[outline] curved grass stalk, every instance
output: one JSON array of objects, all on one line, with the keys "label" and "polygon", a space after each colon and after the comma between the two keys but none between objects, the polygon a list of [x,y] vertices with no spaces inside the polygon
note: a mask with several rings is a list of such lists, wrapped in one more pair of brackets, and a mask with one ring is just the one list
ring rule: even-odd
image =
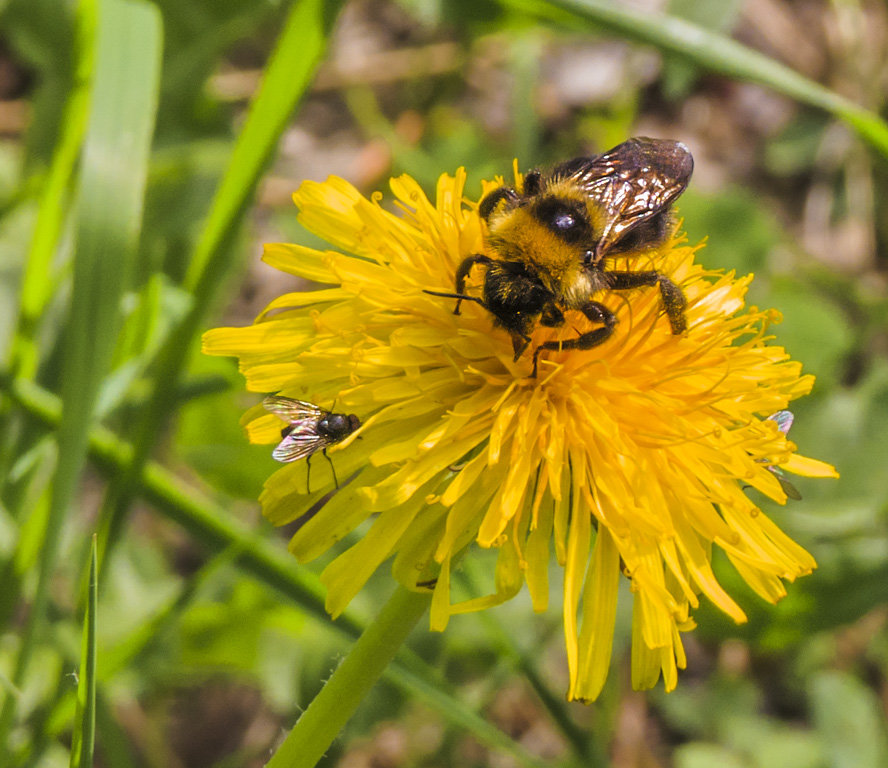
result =
[{"label": "curved grass stalk", "polygon": [[256,187],[295,108],[307,90],[328,43],[331,29],[344,0],[301,0],[293,5],[265,71],[262,84],[235,145],[229,164],[213,200],[211,209],[191,258],[184,285],[194,295],[191,308],[170,335],[159,356],[150,397],[133,431],[135,452],[132,462],[122,474],[112,482],[103,509],[104,526],[100,534],[100,566],[108,548],[118,539],[130,503],[136,492],[141,474],[163,425],[175,402],[174,394],[205,314],[232,267],[232,254],[229,243],[251,201]]},{"label": "curved grass stalk", "polygon": [[888,123],[876,114],[765,55],[745,46],[729,37],[673,16],[643,12],[610,0],[501,0],[505,5],[538,16],[561,21],[580,18],[617,33],[627,39],[647,44],[696,65],[705,70],[743,81],[761,84],[805,104],[826,111],[844,122],[884,156],[888,156]]}]

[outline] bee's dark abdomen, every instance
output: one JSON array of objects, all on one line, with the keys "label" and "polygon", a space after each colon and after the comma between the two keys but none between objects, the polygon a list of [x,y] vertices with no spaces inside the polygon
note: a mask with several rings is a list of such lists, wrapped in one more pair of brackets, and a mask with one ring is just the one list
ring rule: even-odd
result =
[{"label": "bee's dark abdomen", "polygon": [[675,218],[671,210],[668,209],[648,220],[641,223],[629,231],[608,250],[612,254],[628,253],[639,250],[657,247],[667,240],[673,230]]}]

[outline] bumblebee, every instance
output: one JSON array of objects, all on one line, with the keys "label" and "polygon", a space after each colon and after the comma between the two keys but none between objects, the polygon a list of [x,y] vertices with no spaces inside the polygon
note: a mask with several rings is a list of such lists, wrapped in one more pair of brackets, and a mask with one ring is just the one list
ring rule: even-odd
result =
[{"label": "bumblebee", "polygon": [[[456,272],[455,293],[425,292],[458,300],[454,313],[459,314],[461,301],[474,301],[494,315],[494,323],[511,334],[515,361],[525,352],[535,326],[561,327],[567,310],[577,310],[597,326],[570,339],[544,341],[533,351],[533,379],[537,374],[538,357],[543,350],[589,349],[605,342],[614,333],[616,314],[592,297],[604,291],[658,286],[673,335],[686,331],[686,297],[675,283],[657,271],[621,271],[605,269],[606,258],[622,255],[640,255],[658,248],[673,233],[674,223],[671,206],[688,185],[693,169],[693,157],[682,142],[635,137],[598,156],[574,158],[547,171],[532,170],[525,175],[521,190],[502,185],[481,199],[478,212],[487,224],[487,252],[466,257]],[[465,294],[465,282],[476,265],[486,267],[481,297]]]}]

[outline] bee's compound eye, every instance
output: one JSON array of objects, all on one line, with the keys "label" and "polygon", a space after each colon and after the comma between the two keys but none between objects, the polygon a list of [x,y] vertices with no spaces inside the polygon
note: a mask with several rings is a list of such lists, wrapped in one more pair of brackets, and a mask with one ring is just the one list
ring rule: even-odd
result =
[{"label": "bee's compound eye", "polygon": [[567,212],[557,213],[552,222],[554,227],[560,230],[565,231],[569,230],[576,225],[576,220],[574,216]]},{"label": "bee's compound eye", "polygon": [[543,198],[534,206],[534,214],[538,220],[552,232],[568,243],[582,243],[590,234],[584,213],[576,203],[552,196]]},{"label": "bee's compound eye", "polygon": [[586,250],[583,255],[583,262],[584,266],[589,266],[594,263],[595,255],[593,250]]}]

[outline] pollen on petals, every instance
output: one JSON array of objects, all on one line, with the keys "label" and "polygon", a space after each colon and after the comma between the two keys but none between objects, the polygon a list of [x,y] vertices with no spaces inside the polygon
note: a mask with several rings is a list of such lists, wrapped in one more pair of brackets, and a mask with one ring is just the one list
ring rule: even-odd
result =
[{"label": "pollen on petals", "polygon": [[[476,201],[502,181],[485,182],[475,196],[465,194],[465,171],[440,177],[433,200],[407,175],[391,180],[393,206],[362,195],[343,179],[304,183],[294,195],[301,224],[332,245],[329,251],[288,244],[267,244],[263,259],[278,269],[325,285],[313,291],[279,296],[246,328],[217,328],[204,334],[204,353],[237,356],[250,390],[296,397],[360,416],[362,428],[328,452],[342,485],[336,494],[327,462],[312,464],[310,488],[303,461],[285,465],[269,477],[260,500],[267,519],[282,525],[315,510],[292,538],[289,549],[304,563],[336,547],[337,554],[323,572],[329,612],[339,614],[381,564],[392,558],[392,574],[409,588],[432,593],[431,627],[443,631],[452,616],[502,603],[527,585],[534,611],[548,610],[550,557],[563,567],[563,617],[572,700],[592,701],[604,687],[610,662],[620,583],[628,583],[632,604],[632,682],[637,688],[674,687],[686,662],[681,635],[694,627],[692,613],[704,598],[739,623],[746,614],[721,585],[712,566],[712,550],[719,547],[750,587],[767,602],[784,596],[787,583],[817,567],[814,559],[756,505],[756,497],[787,502],[778,471],[813,477],[838,477],[832,465],[796,454],[796,447],[769,417],[812,389],[813,381],[767,333],[779,314],[744,304],[751,277],[704,269],[695,259],[697,249],[678,233],[644,259],[615,259],[614,270],[656,269],[679,285],[687,298],[688,331],[673,336],[656,287],[595,295],[618,319],[609,341],[589,350],[546,350],[539,357],[539,377],[531,379],[531,352],[514,361],[511,338],[482,306],[467,300],[455,315],[455,300],[427,293],[453,293],[455,273],[466,256],[488,252]],[[451,570],[480,547],[498,551],[489,591],[456,604],[450,597]],[[259,405],[244,414],[243,423],[252,442],[272,444],[280,438],[281,421]],[[591,327],[582,315],[570,312],[563,328],[536,327],[528,350],[547,340],[568,338]],[[475,267],[465,290],[478,297],[482,267]],[[342,540],[360,530],[360,538],[343,548]]]}]

